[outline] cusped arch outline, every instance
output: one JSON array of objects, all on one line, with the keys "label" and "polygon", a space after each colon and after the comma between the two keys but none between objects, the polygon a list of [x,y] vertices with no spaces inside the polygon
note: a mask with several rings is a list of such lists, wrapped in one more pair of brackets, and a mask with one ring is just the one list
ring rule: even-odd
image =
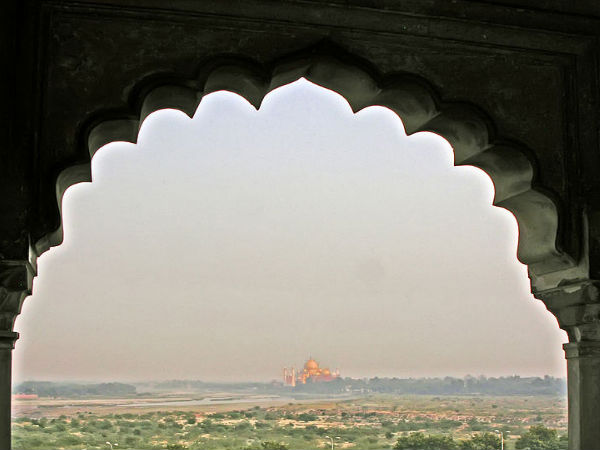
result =
[{"label": "cusped arch outline", "polygon": [[59,174],[56,184],[56,194],[61,219],[59,228],[38,241],[33,248],[38,255],[63,241],[62,214],[62,197],[69,186],[82,182],[91,182],[91,160],[97,150],[106,144],[117,141],[136,142],[140,126],[148,115],[162,109],[176,109],[192,117],[204,95],[223,90],[238,94],[258,109],[265,95],[273,90],[302,78],[342,95],[355,113],[368,106],[383,106],[397,114],[403,123],[407,135],[423,131],[436,133],[448,141],[453,148],[455,165],[470,165],[480,168],[490,176],[495,188],[493,205],[509,210],[517,220],[519,232],[517,258],[528,267],[533,282],[538,276],[576,267],[573,258],[557,249],[557,237],[559,221],[558,208],[548,195],[533,187],[534,167],[525,148],[517,144],[495,140],[491,120],[475,106],[462,103],[442,103],[427,81],[411,75],[397,75],[377,77],[360,66],[330,56],[313,55],[285,61],[267,70],[258,65],[246,60],[228,58],[219,63],[212,63],[202,80],[180,80],[172,77],[166,82],[159,77],[140,82],[137,87],[137,114],[118,114],[95,123],[85,132],[90,159],[85,163],[66,168]]}]

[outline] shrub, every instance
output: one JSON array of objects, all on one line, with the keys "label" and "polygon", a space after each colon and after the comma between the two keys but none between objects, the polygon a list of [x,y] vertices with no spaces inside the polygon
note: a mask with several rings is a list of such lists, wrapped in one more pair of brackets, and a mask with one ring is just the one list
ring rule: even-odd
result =
[{"label": "shrub", "polygon": [[284,442],[270,441],[263,441],[261,444],[262,449],[267,450],[288,450],[289,447]]},{"label": "shrub", "polygon": [[298,420],[306,422],[315,421],[318,419],[317,415],[308,413],[302,413],[298,415]]},{"label": "shrub", "polygon": [[493,433],[485,433],[472,436],[472,438],[461,442],[460,448],[466,450],[495,450],[501,448],[501,438],[497,435]]},{"label": "shrub", "polygon": [[79,437],[72,435],[65,435],[60,437],[55,441],[56,448],[57,447],[69,447],[81,444],[81,440]]},{"label": "shrub", "polygon": [[545,450],[553,450],[560,449],[562,444],[559,439],[557,430],[548,428],[543,425],[534,425],[516,441],[516,449]]},{"label": "shrub", "polygon": [[429,450],[433,449],[440,450],[453,450],[458,448],[457,444],[454,440],[452,436],[438,435],[427,435],[426,437],[423,433],[417,432],[419,433],[413,433],[407,436],[399,437],[393,448],[399,450]]}]

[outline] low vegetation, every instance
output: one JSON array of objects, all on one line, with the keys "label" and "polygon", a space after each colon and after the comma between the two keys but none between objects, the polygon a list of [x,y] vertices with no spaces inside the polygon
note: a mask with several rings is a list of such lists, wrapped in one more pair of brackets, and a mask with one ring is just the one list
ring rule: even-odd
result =
[{"label": "low vegetation", "polygon": [[116,449],[242,449],[246,450],[281,449],[328,449],[333,444],[337,448],[364,449],[482,449],[500,449],[500,432],[504,437],[505,449],[566,449],[564,402],[562,398],[542,397],[431,397],[366,396],[359,399],[291,403],[268,407],[250,406],[240,410],[240,405],[222,405],[220,411],[138,411],[130,407],[127,412],[104,414],[81,411],[69,416],[56,414],[60,409],[46,409],[47,416],[17,418],[13,425],[13,446],[15,450],[58,449],[108,449],[111,445]]}]

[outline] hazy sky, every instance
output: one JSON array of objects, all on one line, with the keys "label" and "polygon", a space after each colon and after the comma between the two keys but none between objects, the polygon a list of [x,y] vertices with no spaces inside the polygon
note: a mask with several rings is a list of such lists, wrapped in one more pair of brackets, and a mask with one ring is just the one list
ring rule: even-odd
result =
[{"label": "hazy sky", "polygon": [[386,108],[370,107],[354,115],[343,97],[302,80],[268,94],[259,112],[237,95],[222,92],[205,96],[193,120],[174,110],[156,112],[143,123],[138,144],[112,143],[97,152],[92,165],[94,182],[70,187],[64,198],[65,243],[41,256],[33,296],[27,299],[15,327],[22,334],[15,351],[14,379],[139,380],[143,379],[264,380],[280,378],[283,365],[301,365],[309,355],[346,376],[543,375],[566,375],[561,344],[567,340],[551,314],[530,294],[526,268],[516,260],[517,222],[508,211],[491,206],[493,186],[486,174],[472,167],[452,167],[452,149],[445,140],[428,132],[406,137],[399,119]]}]

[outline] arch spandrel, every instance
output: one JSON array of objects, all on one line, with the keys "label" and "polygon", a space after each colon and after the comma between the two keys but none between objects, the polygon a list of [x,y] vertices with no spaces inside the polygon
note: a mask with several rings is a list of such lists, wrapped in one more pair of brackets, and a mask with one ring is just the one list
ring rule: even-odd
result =
[{"label": "arch spandrel", "polygon": [[[145,118],[154,111],[167,108],[179,110],[192,117],[203,95],[222,90],[237,93],[258,109],[265,95],[274,89],[302,78],[338,93],[346,99],[354,112],[370,106],[385,106],[398,115],[404,125],[407,134],[425,131],[436,133],[446,139],[454,149],[455,165],[470,165],[480,168],[490,176],[496,189],[493,205],[509,210],[516,218],[519,228],[518,259],[528,266],[534,290],[539,286],[546,289],[563,280],[562,276],[543,278],[547,274],[568,271],[574,279],[582,277],[582,267],[576,265],[571,257],[556,247],[559,222],[559,210],[551,198],[534,187],[535,170],[530,154],[520,146],[496,140],[491,119],[475,106],[467,103],[444,103],[436,96],[435,91],[426,81],[413,76],[374,77],[362,68],[326,55],[312,55],[276,65],[270,70],[259,71],[256,64],[228,59],[224,64],[213,64],[203,81],[184,80],[175,85],[171,76],[168,84],[162,84],[153,76],[151,87],[144,87],[144,81],[133,91],[144,93],[130,103],[137,105],[137,114],[127,114],[127,118],[119,119],[117,114],[104,116],[88,128],[86,146],[91,159],[96,151],[104,145],[116,141],[136,142],[139,129]],[[66,168],[57,179],[56,194],[59,207],[65,190],[74,183],[91,181],[90,162]],[[62,241],[62,226],[38,241],[35,246],[36,253],[40,254]]]}]

